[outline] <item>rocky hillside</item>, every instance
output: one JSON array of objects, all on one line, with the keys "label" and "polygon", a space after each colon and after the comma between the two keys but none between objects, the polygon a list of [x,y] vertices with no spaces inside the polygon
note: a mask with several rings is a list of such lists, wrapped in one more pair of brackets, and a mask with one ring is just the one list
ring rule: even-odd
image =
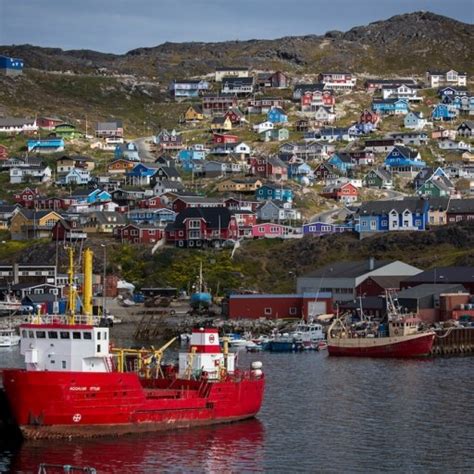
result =
[{"label": "rocky hillside", "polygon": [[108,73],[133,74],[166,79],[179,76],[212,72],[216,66],[233,65],[245,65],[259,69],[276,68],[290,71],[315,72],[325,69],[341,69],[369,73],[424,73],[427,68],[443,68],[452,67],[474,73],[474,26],[428,12],[416,12],[395,16],[387,20],[356,27],[346,32],[331,31],[321,36],[288,37],[272,40],[231,41],[216,43],[165,43],[156,47],[135,49],[123,55],[106,54],[85,50],[64,51],[60,49],[35,47],[30,45],[14,46],[0,46],[0,53],[24,58],[28,66],[45,70],[68,71],[87,73],[107,70]]}]

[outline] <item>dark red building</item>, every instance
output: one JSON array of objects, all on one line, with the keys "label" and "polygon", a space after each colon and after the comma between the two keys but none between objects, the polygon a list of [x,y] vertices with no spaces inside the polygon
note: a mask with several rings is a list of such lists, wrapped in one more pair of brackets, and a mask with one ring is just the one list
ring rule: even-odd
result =
[{"label": "dark red building", "polygon": [[167,243],[172,243],[179,247],[219,247],[223,241],[231,239],[233,240],[238,238],[238,225],[235,216],[226,207],[190,207],[185,209],[177,215],[175,222],[168,224],[165,230],[165,235]]},{"label": "dark red building", "polygon": [[261,318],[270,319],[285,319],[283,318],[307,319],[308,315],[328,314],[333,313],[332,298],[330,293],[321,293],[317,294],[248,294],[230,295],[228,299],[228,305],[227,312],[229,319],[257,319]]},{"label": "dark red building", "polygon": [[210,95],[202,97],[202,105],[203,113],[207,115],[220,114],[224,113],[230,108],[237,106],[237,100],[235,97],[215,95]]},{"label": "dark red building", "polygon": [[155,196],[142,200],[138,202],[138,206],[139,208],[150,209],[160,209],[166,207],[159,196]]},{"label": "dark red building", "polygon": [[154,244],[158,241],[162,239],[163,235],[163,230],[153,226],[149,226],[133,224],[129,224],[127,225],[116,229],[116,237],[123,242],[127,242],[135,244]]},{"label": "dark red building", "polygon": [[87,234],[82,228],[77,221],[63,219],[56,222],[52,229],[52,240],[57,241],[71,241],[84,240],[87,238]]},{"label": "dark red building", "polygon": [[26,187],[26,188],[19,192],[14,195],[15,202],[21,205],[26,208],[34,208],[34,200],[40,197],[38,189]]},{"label": "dark red building", "polygon": [[370,276],[359,285],[356,288],[356,292],[357,296],[381,296],[385,295],[386,291],[396,291],[400,289],[400,282],[406,279],[406,276]]},{"label": "dark red building", "polygon": [[236,143],[239,141],[239,137],[236,135],[220,133],[214,133],[212,139],[213,143],[220,144],[232,143]]},{"label": "dark red building", "polygon": [[6,146],[0,144],[0,160],[4,160],[8,159],[8,150]]},{"label": "dark red building", "polygon": [[448,206],[447,213],[447,223],[454,223],[462,221],[474,221],[474,199],[451,199]]}]

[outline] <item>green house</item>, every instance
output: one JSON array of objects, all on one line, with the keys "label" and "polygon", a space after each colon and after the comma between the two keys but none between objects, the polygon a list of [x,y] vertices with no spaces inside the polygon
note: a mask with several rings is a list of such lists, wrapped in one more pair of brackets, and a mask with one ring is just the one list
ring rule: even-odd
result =
[{"label": "green house", "polygon": [[376,188],[392,188],[393,186],[391,174],[389,171],[383,168],[376,168],[378,169],[373,169],[368,172],[363,179],[363,183],[365,187]]},{"label": "green house", "polygon": [[83,135],[84,134],[77,130],[75,126],[71,124],[67,123],[63,123],[58,125],[54,128],[54,134],[58,137],[60,137],[64,139],[70,139],[79,138],[83,136]]},{"label": "green house", "polygon": [[449,197],[454,188],[453,184],[448,179],[443,176],[433,176],[429,179],[416,191],[423,196],[434,197]]}]

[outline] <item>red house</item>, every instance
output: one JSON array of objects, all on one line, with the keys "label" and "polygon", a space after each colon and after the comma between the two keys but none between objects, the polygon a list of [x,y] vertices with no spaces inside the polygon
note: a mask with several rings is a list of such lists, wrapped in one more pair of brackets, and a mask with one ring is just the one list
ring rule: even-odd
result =
[{"label": "red house", "polygon": [[166,207],[159,196],[155,196],[142,200],[138,202],[138,206],[139,208],[148,209],[159,209],[164,208]]},{"label": "red house", "polygon": [[215,95],[210,95],[202,97],[202,105],[203,113],[206,115],[221,114],[226,112],[230,108],[237,106],[237,100],[235,97]]},{"label": "red house", "polygon": [[15,202],[21,205],[26,208],[34,208],[34,201],[40,196],[37,188],[31,188],[27,187],[20,192],[15,194],[14,197]]},{"label": "red house", "polygon": [[52,229],[52,241],[70,241],[85,240],[87,237],[87,233],[82,229],[77,221],[61,219],[55,223]]},{"label": "red house", "polygon": [[65,123],[64,122],[64,120],[62,120],[56,117],[39,117],[37,120],[37,126],[42,129],[50,130],[54,130],[54,129],[57,125]]},{"label": "red house", "polygon": [[318,294],[252,294],[230,295],[228,300],[227,315],[230,319],[257,319],[261,318],[272,319],[277,319],[292,318],[299,319],[306,318],[310,315],[327,314],[333,313],[331,293],[322,292]]},{"label": "red house", "polygon": [[246,237],[251,238],[253,237],[252,232],[253,227],[257,222],[257,218],[256,213],[249,210],[233,210],[232,213],[235,217],[238,227],[239,237]]},{"label": "red house", "polygon": [[315,111],[317,107],[323,106],[333,108],[331,107],[335,106],[336,101],[335,97],[332,91],[327,90],[321,91],[318,90],[314,91],[307,91],[301,96],[300,103],[302,111]]},{"label": "red house", "polygon": [[282,160],[277,157],[261,158],[263,157],[251,157],[248,162],[250,166],[250,171],[252,175],[262,178],[265,178],[271,181],[288,181],[288,167]]},{"label": "red house", "polygon": [[213,143],[220,144],[232,143],[236,143],[239,141],[239,137],[235,135],[220,133],[214,133],[212,139]]},{"label": "red house", "polygon": [[374,125],[378,124],[380,120],[380,116],[377,113],[367,109],[365,109],[360,115],[359,119],[359,123],[370,123]]},{"label": "red house", "polygon": [[245,121],[244,113],[238,108],[237,107],[233,107],[226,112],[224,116],[225,118],[229,118],[232,124],[235,125],[239,125],[244,121]]},{"label": "red house", "polygon": [[8,150],[6,146],[0,144],[0,160],[4,160],[8,159]]},{"label": "red house", "polygon": [[174,244],[179,247],[219,247],[225,241],[231,239],[233,240],[239,238],[237,219],[227,208],[223,207],[206,208],[200,207],[198,208],[188,208],[179,213],[176,218],[175,222],[168,224],[165,230],[165,234],[166,242]]},{"label": "red house", "polygon": [[348,182],[343,184],[333,186],[329,186],[323,189],[321,196],[331,199],[335,199],[337,201],[341,201],[347,203],[357,201],[358,197],[358,190],[353,184]]},{"label": "red house", "polygon": [[123,242],[127,242],[135,244],[154,244],[163,238],[163,230],[157,228],[153,226],[149,226],[133,224],[129,224],[127,225],[116,229],[116,237]]}]

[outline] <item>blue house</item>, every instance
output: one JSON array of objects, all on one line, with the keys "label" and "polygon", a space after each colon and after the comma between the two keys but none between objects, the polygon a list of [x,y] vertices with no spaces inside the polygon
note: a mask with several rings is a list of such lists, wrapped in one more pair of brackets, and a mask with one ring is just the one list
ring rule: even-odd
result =
[{"label": "blue house", "polygon": [[356,163],[352,159],[349,153],[343,152],[337,152],[331,156],[331,157],[328,161],[328,163],[335,167],[343,173],[347,173],[347,171],[356,167]]},{"label": "blue house", "polygon": [[277,200],[285,202],[289,202],[293,200],[293,191],[289,188],[284,187],[275,185],[265,184],[256,191],[256,198],[258,201],[267,200]]},{"label": "blue house", "polygon": [[189,148],[191,149],[185,149],[180,151],[177,156],[177,161],[181,166],[184,171],[192,172],[194,168],[196,163],[205,159],[207,152],[203,149],[195,149]]},{"label": "blue house", "polygon": [[268,111],[267,116],[267,120],[275,124],[276,123],[287,123],[288,121],[288,117],[285,111],[282,109],[278,107],[273,107]]},{"label": "blue house", "polygon": [[403,115],[409,113],[409,105],[406,100],[398,99],[374,99],[372,103],[372,110],[382,115]]},{"label": "blue house", "polygon": [[363,203],[355,215],[355,231],[358,232],[361,238],[365,236],[380,232],[399,231],[425,231],[428,223],[429,201],[421,198],[406,198],[402,200],[372,201]]},{"label": "blue house", "polygon": [[321,236],[330,234],[334,234],[353,231],[353,226],[350,224],[333,224],[319,221],[306,224],[302,226],[303,231],[303,235]]},{"label": "blue house", "polygon": [[23,59],[16,58],[0,55],[0,74],[10,76],[14,76],[22,74],[24,65]]},{"label": "blue house", "polygon": [[140,160],[138,149],[137,145],[132,142],[125,143],[116,145],[114,153],[114,158],[117,159],[123,158],[129,161],[135,161],[139,162]]},{"label": "blue house", "polygon": [[139,163],[130,170],[126,172],[126,178],[127,184],[134,185],[132,186],[150,185],[151,179],[157,172],[160,167],[161,169],[161,164],[151,164]]},{"label": "blue house", "polygon": [[111,194],[104,190],[98,189],[90,190],[92,189],[86,189],[82,190],[76,190],[70,198],[75,201],[79,204],[94,204],[104,202],[108,202],[112,200]]},{"label": "blue house", "polygon": [[450,121],[456,118],[458,113],[456,107],[452,105],[446,104],[442,104],[440,103],[435,106],[432,112],[432,119],[437,120]]},{"label": "blue house", "polygon": [[33,151],[37,153],[51,153],[60,152],[64,151],[65,144],[63,138],[50,138],[46,139],[29,139],[27,142],[27,148],[29,153]]},{"label": "blue house", "polygon": [[388,154],[385,159],[384,164],[391,172],[408,173],[410,174],[417,173],[427,165],[422,159],[418,151],[409,148],[405,146],[397,145]]},{"label": "blue house", "polygon": [[169,209],[165,208],[159,209],[136,209],[130,210],[127,214],[128,220],[135,224],[152,224],[158,226],[164,226],[170,222],[174,222],[177,214],[173,211]]},{"label": "blue house", "polygon": [[290,163],[288,166],[288,178],[293,179],[299,182],[304,178],[306,178],[310,181],[314,181],[314,175],[312,169],[307,163],[303,162],[304,163]]}]

